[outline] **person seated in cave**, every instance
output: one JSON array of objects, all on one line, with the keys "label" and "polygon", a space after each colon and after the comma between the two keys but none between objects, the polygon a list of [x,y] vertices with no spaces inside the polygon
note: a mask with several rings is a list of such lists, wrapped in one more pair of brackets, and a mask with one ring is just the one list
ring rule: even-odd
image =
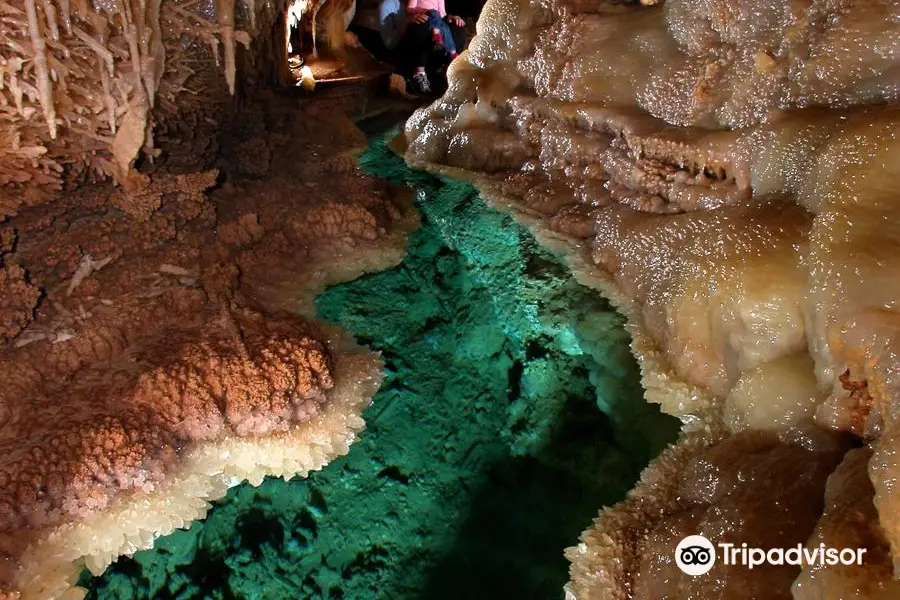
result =
[{"label": "person seated in cave", "polygon": [[432,86],[429,74],[441,76],[449,63],[457,55],[457,49],[463,47],[465,39],[464,20],[458,16],[446,14],[443,0],[382,0],[379,9],[380,29],[382,40],[391,53],[393,62],[402,75],[412,79],[417,91],[423,94],[432,94]]},{"label": "person seated in cave", "polygon": [[[407,14],[423,13],[429,18],[427,22],[431,32],[433,41],[436,49],[446,51],[451,61],[457,54],[452,34],[449,28],[449,19],[462,22],[461,18],[447,14],[444,0],[407,0]],[[424,72],[424,64],[419,68]]]}]

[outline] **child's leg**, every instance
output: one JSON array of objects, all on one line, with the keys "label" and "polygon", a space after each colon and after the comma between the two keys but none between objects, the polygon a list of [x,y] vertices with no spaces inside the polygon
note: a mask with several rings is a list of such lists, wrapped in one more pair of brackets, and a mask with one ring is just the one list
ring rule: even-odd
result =
[{"label": "child's leg", "polygon": [[446,36],[443,25],[445,25],[439,13],[435,10],[431,10],[426,12],[428,19],[428,25],[432,32],[432,38],[436,49],[441,49],[445,48],[446,42]]},{"label": "child's leg", "polygon": [[455,43],[449,24],[441,19],[441,30],[444,41],[444,47],[447,53],[453,58],[455,58],[457,54]]},{"label": "child's leg", "polygon": [[[427,40],[428,30],[433,28],[431,24],[431,17],[429,14],[429,20],[427,27],[424,31],[420,43],[421,46],[417,53],[417,58],[414,62],[414,66],[413,80],[421,93],[430,94],[431,90],[430,82],[426,73],[427,58],[431,51],[428,45]],[[435,13],[437,16],[437,11],[429,11]]]}]

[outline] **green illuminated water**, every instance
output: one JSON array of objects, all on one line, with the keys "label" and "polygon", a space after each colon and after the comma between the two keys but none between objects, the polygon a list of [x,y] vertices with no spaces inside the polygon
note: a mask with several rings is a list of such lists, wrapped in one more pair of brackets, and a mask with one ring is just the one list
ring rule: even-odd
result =
[{"label": "green illuminated water", "polygon": [[621,499],[646,464],[675,433],[677,424],[643,403],[636,364],[629,353],[621,318],[597,295],[574,282],[556,258],[539,248],[526,230],[487,206],[467,184],[444,181],[411,171],[376,139],[360,162],[363,169],[392,181],[416,186],[424,225],[411,236],[407,258],[396,268],[328,289],[317,301],[320,317],[349,329],[360,341],[383,353],[387,379],[364,416],[369,426],[351,452],[305,480],[267,480],[259,489],[241,485],[216,504],[206,521],[159,540],[155,549],[115,563],[102,578],[85,579],[90,598],[341,599],[556,599],[568,575],[562,549],[574,543],[600,507]]}]

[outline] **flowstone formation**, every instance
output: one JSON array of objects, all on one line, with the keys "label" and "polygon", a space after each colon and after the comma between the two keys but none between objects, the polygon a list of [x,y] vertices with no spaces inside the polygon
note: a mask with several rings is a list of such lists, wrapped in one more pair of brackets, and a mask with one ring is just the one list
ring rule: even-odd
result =
[{"label": "flowstone formation", "polygon": [[591,520],[595,501],[617,502],[661,446],[674,438],[676,421],[640,401],[639,375],[619,316],[592,291],[576,283],[557,259],[539,247],[527,231],[485,204],[469,184],[443,181],[411,170],[378,141],[360,159],[365,171],[417,189],[423,226],[410,236],[407,255],[398,267],[329,288],[316,301],[319,316],[348,328],[362,342],[379,351],[385,364],[385,382],[363,415],[368,427],[348,454],[306,479],[268,480],[259,487],[241,486],[215,505],[207,519],[157,542],[154,549],[117,562],[104,576],[90,583],[90,598],[339,598],[359,600],[374,598],[550,598],[558,596],[567,574],[560,548]]},{"label": "flowstone formation", "polygon": [[84,186],[40,204],[20,208],[0,226],[3,268],[0,415],[0,599],[18,600],[83,597],[84,591],[72,587],[85,567],[98,574],[118,556],[151,547],[155,538],[204,517],[211,502],[245,479],[256,486],[267,476],[304,476],[346,452],[364,426],[360,415],[382,380],[380,357],[354,343],[347,333],[313,320],[313,297],[327,285],[395,265],[403,255],[406,237],[419,221],[409,192],[356,171],[354,156],[365,148],[366,138],[344,113],[353,110],[354,98],[330,98],[301,103],[289,97],[260,98],[218,136],[223,152],[184,156],[172,151],[163,165],[145,165],[139,173],[148,182],[138,195],[111,184]]},{"label": "flowstone formation", "polygon": [[[794,2],[767,0],[740,3],[669,0],[649,6],[611,2],[488,0],[471,47],[450,67],[448,93],[407,121],[404,147],[409,164],[471,180],[485,196],[531,227],[544,244],[566,254],[579,279],[607,296],[627,318],[647,397],[684,422],[681,441],[652,463],[627,501],[605,511],[567,555],[572,562],[568,598],[886,598],[900,595],[900,522],[895,484],[898,474],[898,298],[897,224],[900,144],[900,5],[892,1]],[[864,566],[783,567],[777,572],[716,566],[706,577],[694,579],[676,570],[671,548],[686,534],[704,534],[715,543],[737,541],[767,549],[801,543],[840,547],[852,541],[869,552]],[[845,492],[849,481],[869,481],[870,487]]]}]

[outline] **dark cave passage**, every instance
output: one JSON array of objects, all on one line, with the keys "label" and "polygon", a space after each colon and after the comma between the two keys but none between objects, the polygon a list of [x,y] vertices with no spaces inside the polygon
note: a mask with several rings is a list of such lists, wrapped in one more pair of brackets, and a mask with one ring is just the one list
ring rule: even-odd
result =
[{"label": "dark cave passage", "polygon": [[600,507],[621,500],[647,462],[676,435],[677,423],[643,402],[636,364],[630,354],[622,319],[595,293],[577,284],[554,257],[540,249],[526,230],[487,206],[470,186],[413,172],[377,138],[360,162],[365,171],[417,189],[423,224],[410,238],[407,258],[396,268],[330,288],[317,299],[320,317],[349,329],[360,341],[383,353],[387,378],[365,415],[368,427],[349,454],[303,480],[266,480],[259,488],[241,484],[215,505],[206,520],[157,541],[156,549],[118,560],[103,577],[83,580],[91,598],[212,598],[231,599],[304,598],[326,599],[559,598],[568,573],[561,549],[574,543]]}]

